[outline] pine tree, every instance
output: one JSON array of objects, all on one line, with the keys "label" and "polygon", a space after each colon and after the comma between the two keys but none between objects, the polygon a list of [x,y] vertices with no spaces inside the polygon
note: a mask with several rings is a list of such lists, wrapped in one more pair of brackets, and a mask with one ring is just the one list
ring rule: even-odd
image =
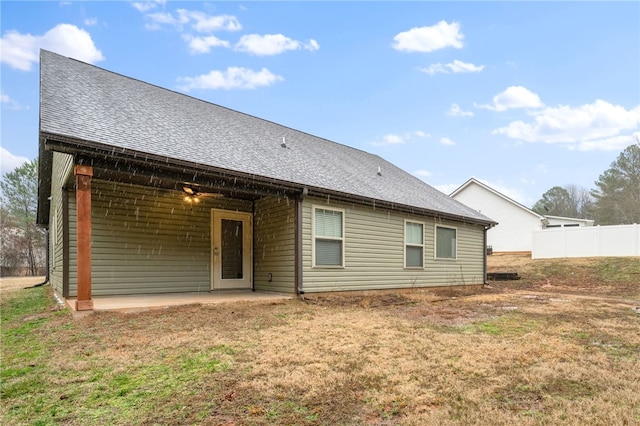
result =
[{"label": "pine tree", "polygon": [[595,199],[594,212],[594,217],[597,223],[603,225],[623,224],[640,223],[640,145],[634,144],[626,148],[612,164],[610,168],[603,173],[595,183],[597,188],[591,192]]}]

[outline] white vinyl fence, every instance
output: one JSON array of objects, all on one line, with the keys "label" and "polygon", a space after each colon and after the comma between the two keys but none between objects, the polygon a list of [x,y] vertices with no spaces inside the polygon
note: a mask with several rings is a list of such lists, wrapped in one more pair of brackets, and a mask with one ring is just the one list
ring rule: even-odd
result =
[{"label": "white vinyl fence", "polygon": [[532,259],[547,258],[584,257],[617,256],[640,256],[640,224],[629,225],[551,228],[533,231],[533,240]]}]

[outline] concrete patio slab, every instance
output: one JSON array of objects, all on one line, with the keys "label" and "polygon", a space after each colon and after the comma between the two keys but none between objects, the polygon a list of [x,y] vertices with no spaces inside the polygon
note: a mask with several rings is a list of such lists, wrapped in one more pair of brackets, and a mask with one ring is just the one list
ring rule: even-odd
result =
[{"label": "concrete patio slab", "polygon": [[154,309],[161,309],[176,306],[195,304],[212,304],[246,302],[259,302],[285,300],[294,298],[294,295],[277,293],[255,292],[248,290],[223,290],[214,292],[200,293],[179,293],[107,296],[94,296],[93,301],[93,311],[75,311],[75,298],[65,298],[65,303],[75,317],[102,311],[115,311],[127,313],[139,312]]}]

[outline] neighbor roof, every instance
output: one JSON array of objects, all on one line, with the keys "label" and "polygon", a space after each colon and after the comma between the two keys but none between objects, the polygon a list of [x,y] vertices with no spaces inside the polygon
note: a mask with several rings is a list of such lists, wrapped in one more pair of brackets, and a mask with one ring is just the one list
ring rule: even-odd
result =
[{"label": "neighbor roof", "polygon": [[[41,172],[50,174],[51,155],[46,155],[43,146],[48,140],[71,140],[87,149],[106,148],[118,153],[144,154],[184,164],[221,169],[310,189],[323,190],[417,209],[490,226],[494,221],[444,194],[378,156],[182,94],[156,86],[43,50],[41,54],[41,95],[40,106]],[[40,202],[47,194],[43,191],[40,195]]]}]

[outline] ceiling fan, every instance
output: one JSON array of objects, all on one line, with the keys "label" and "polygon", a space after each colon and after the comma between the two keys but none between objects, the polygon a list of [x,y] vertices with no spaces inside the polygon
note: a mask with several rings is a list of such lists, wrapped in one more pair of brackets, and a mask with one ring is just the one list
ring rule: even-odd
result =
[{"label": "ceiling fan", "polygon": [[217,193],[212,193],[202,192],[192,186],[183,186],[182,189],[185,195],[184,198],[185,201],[191,204],[200,202],[200,198],[210,197],[211,198],[219,198],[223,197],[223,194]]}]

